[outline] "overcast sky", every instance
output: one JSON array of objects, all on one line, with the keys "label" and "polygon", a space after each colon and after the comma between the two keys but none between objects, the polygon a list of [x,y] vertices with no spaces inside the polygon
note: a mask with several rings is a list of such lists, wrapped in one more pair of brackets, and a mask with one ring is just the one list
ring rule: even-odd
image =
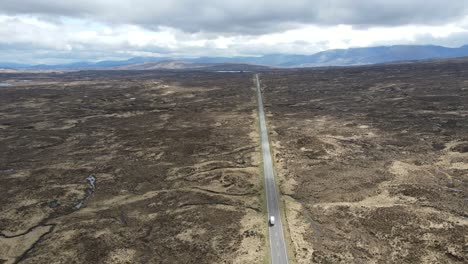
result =
[{"label": "overcast sky", "polygon": [[327,49],[402,44],[431,44],[456,47],[468,44],[468,1],[463,0],[268,0],[74,0],[0,0],[0,61],[24,63],[59,63],[75,61],[95,61],[111,59],[124,59],[137,56],[164,56],[177,57],[259,55],[275,53],[310,54]]}]

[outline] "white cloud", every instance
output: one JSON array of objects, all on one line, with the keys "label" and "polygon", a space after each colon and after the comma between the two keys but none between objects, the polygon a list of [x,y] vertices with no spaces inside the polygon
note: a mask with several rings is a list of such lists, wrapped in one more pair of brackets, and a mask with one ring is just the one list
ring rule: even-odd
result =
[{"label": "white cloud", "polygon": [[[124,59],[134,56],[221,56],[260,55],[274,53],[309,54],[328,49],[400,44],[437,44],[452,47],[468,44],[468,14],[464,1],[446,1],[426,0],[386,2],[385,10],[373,10],[385,1],[320,0],[312,4],[307,1],[236,1],[208,2],[187,0],[156,2],[149,1],[101,0],[63,1],[1,0],[0,10],[0,61],[36,63],[48,63],[84,60]],[[416,3],[426,3],[415,10]]]}]

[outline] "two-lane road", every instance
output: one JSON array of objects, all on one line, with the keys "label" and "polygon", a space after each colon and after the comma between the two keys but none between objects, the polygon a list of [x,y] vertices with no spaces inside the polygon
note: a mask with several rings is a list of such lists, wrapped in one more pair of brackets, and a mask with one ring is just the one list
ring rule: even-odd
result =
[{"label": "two-lane road", "polygon": [[267,129],[266,124],[259,78],[258,74],[254,77],[256,78],[259,118],[260,124],[263,159],[265,183],[268,217],[273,216],[275,217],[275,225],[271,226],[269,224],[269,237],[271,257],[271,264],[288,264],[288,259],[281,218],[279,207],[279,201],[273,166]]}]

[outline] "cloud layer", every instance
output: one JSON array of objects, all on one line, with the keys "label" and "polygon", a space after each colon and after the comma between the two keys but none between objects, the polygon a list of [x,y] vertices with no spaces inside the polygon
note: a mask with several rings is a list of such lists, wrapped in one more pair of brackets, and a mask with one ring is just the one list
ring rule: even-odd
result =
[{"label": "cloud layer", "polygon": [[137,55],[204,56],[259,55],[269,53],[313,53],[324,49],[383,44],[442,44],[448,46],[456,46],[468,43],[468,2],[457,0],[359,0],[291,0],[287,1],[271,0],[239,0],[233,1],[185,0],[158,1],[152,0],[1,0],[0,8],[0,61],[10,60],[48,62],[52,61],[117,59]]},{"label": "cloud layer", "polygon": [[225,1],[199,0],[156,1],[152,0],[86,0],[74,1],[52,0],[1,0],[0,5],[0,10],[8,14],[36,14],[52,16],[66,16],[82,18],[111,23],[135,24],[153,28],[162,26],[175,28],[190,32],[242,33],[246,34],[272,32],[300,24],[330,25],[343,24],[368,27],[373,26],[391,26],[411,24],[421,24],[432,25],[453,22],[466,15],[467,2],[458,0],[447,1],[435,0],[362,0],[358,1],[354,0],[259,0],[255,1],[247,0]]}]

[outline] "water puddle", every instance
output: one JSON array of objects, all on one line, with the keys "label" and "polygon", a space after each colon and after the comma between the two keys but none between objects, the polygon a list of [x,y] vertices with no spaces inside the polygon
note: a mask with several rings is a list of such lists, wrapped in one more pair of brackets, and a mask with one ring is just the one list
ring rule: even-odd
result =
[{"label": "water puddle", "polygon": [[76,205],[75,204],[75,209],[78,210],[85,206],[88,201],[94,193],[96,186],[96,177],[93,173],[86,178],[87,185],[88,183],[88,188],[87,188],[85,197]]}]

